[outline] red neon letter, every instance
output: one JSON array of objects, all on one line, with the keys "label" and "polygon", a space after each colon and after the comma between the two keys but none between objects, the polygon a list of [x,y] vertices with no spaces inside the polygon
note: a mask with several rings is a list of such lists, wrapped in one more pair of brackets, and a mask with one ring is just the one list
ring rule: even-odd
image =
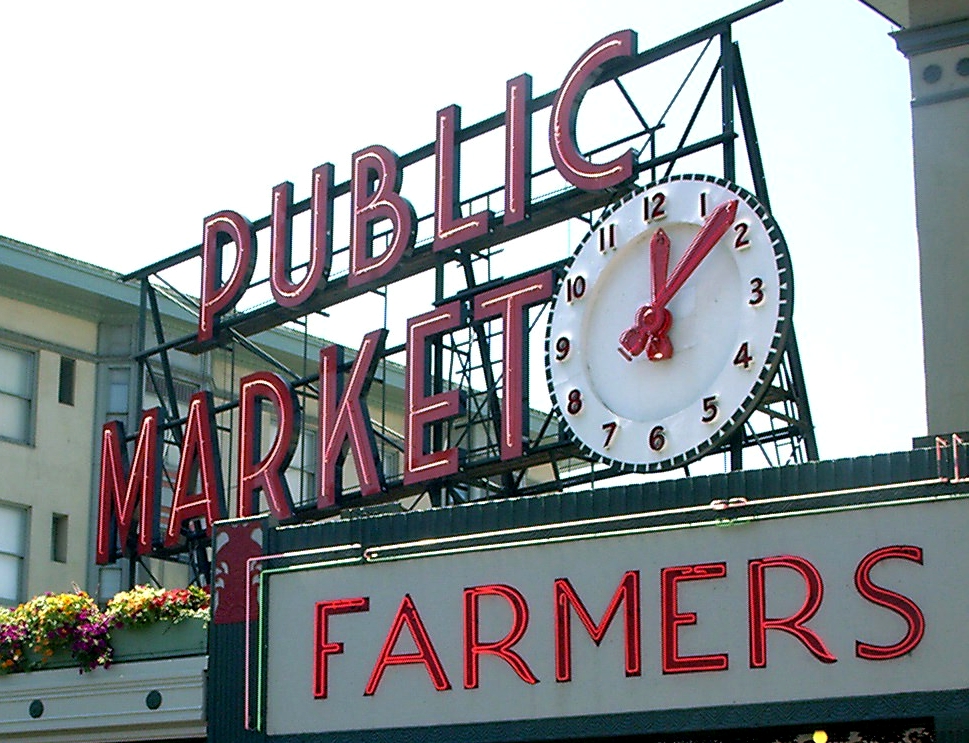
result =
[{"label": "red neon letter", "polygon": [[506,91],[505,135],[505,197],[503,223],[506,226],[525,220],[530,216],[531,198],[531,152],[532,140],[531,121],[532,79],[530,75],[524,74],[507,82]]},{"label": "red neon letter", "polygon": [[[159,407],[143,411],[132,466],[128,467],[124,428],[120,422],[112,421],[104,424],[102,432],[96,555],[97,565],[114,561],[113,538],[116,532],[123,552],[125,554],[129,531],[133,525],[135,509],[140,499],[137,553],[143,555],[150,553],[155,529],[154,516],[160,483],[158,465],[161,443],[158,433]],[[115,516],[116,524],[112,524],[112,512]]]},{"label": "red neon letter", "polygon": [[[248,286],[256,263],[256,235],[252,225],[244,216],[232,211],[224,211],[212,215],[205,219],[202,252],[202,281],[197,341],[202,342],[212,339],[218,330],[218,318],[237,303]],[[235,243],[236,249],[234,266],[227,282],[221,284],[222,259],[223,247],[230,242]]]},{"label": "red neon letter", "polygon": [[[283,474],[292,457],[295,447],[293,432],[298,428],[300,411],[293,388],[275,373],[257,372],[241,379],[239,400],[240,420],[239,453],[239,477],[237,514],[240,518],[252,515],[256,510],[256,493],[261,490],[266,498],[268,508],[276,518],[283,519],[293,515],[293,505],[288,485]],[[260,460],[262,409],[263,401],[272,405],[279,426],[267,456]]]},{"label": "red neon letter", "polygon": [[[374,667],[364,693],[365,697],[375,695],[386,666],[422,663],[425,668],[435,689],[439,691],[451,690],[451,685],[425,627],[409,594],[406,594],[402,600]],[[392,654],[404,625],[408,628],[417,650],[413,653]]]},{"label": "red neon letter", "polygon": [[278,304],[285,307],[297,307],[308,301],[316,291],[322,291],[321,280],[324,285],[329,275],[332,255],[332,206],[333,166],[328,163],[314,168],[312,179],[310,253],[304,279],[298,283],[291,282],[292,262],[292,205],[293,185],[289,181],[274,187],[271,220],[270,285],[273,297]]},{"label": "red neon letter", "polygon": [[[778,629],[794,635],[820,662],[833,663],[838,660],[827,648],[819,635],[803,625],[815,615],[823,600],[823,583],[820,574],[812,563],[801,557],[788,555],[751,560],[748,567],[749,597],[750,668],[764,668],[767,662],[766,629]],[[793,616],[782,618],[766,618],[764,576],[767,569],[779,567],[791,569],[802,575],[806,586],[805,603]]]},{"label": "red neon letter", "polygon": [[591,616],[567,578],[557,579],[554,583],[555,621],[554,629],[555,639],[555,664],[556,682],[569,682],[572,678],[571,645],[571,608],[575,612],[596,646],[600,646],[611,623],[618,611],[620,603],[625,602],[624,618],[625,630],[625,673],[628,677],[641,675],[640,586],[638,571],[628,571],[624,575],[599,624],[594,623]]},{"label": "red neon letter", "polygon": [[352,450],[361,496],[368,496],[380,492],[383,483],[377,465],[377,450],[366,402],[366,398],[387,334],[386,328],[366,333],[355,358],[346,387],[341,390],[339,370],[343,363],[343,348],[338,346],[330,346],[320,350],[320,432],[318,444],[320,483],[317,495],[318,508],[333,507],[342,491],[342,467],[349,446]]},{"label": "red neon letter", "polygon": [[369,611],[369,597],[356,597],[343,599],[317,602],[315,609],[314,646],[315,651],[313,659],[314,663],[313,680],[314,697],[318,699],[326,699],[328,694],[328,654],[343,654],[344,644],[340,642],[329,642],[328,637],[328,619],[330,615]]},{"label": "red neon letter", "polygon": [[460,129],[461,111],[459,106],[453,105],[437,112],[437,134],[435,144],[435,231],[433,251],[441,251],[488,233],[494,216],[490,210],[484,210],[467,217],[460,217],[461,205],[459,192],[460,172],[460,149],[456,142],[457,133]]},{"label": "red neon letter", "polygon": [[870,576],[871,569],[879,562],[885,559],[894,558],[910,560],[921,565],[923,560],[923,553],[921,547],[906,545],[900,545],[881,548],[870,553],[859,564],[854,577],[856,587],[860,595],[873,603],[891,610],[900,615],[909,627],[904,638],[894,645],[882,646],[856,641],[856,656],[869,660],[886,660],[896,658],[912,651],[923,639],[925,628],[925,618],[920,608],[909,598],[874,584]]},{"label": "red neon letter", "polygon": [[726,573],[726,564],[721,562],[686,566],[667,567],[661,570],[662,644],[662,665],[664,674],[706,671],[719,671],[728,669],[728,657],[727,653],[702,655],[680,656],[678,648],[678,627],[685,625],[694,625],[698,622],[696,612],[679,612],[678,605],[677,584],[682,581],[701,580],[724,577]]},{"label": "red neon letter", "polygon": [[499,286],[476,296],[474,304],[474,320],[481,320],[501,315],[503,325],[503,384],[501,410],[502,429],[501,442],[501,460],[520,458],[523,450],[523,439],[527,437],[527,421],[522,411],[528,409],[527,364],[527,346],[528,334],[526,330],[525,311],[527,307],[551,298],[554,281],[550,270],[540,274]]},{"label": "red neon letter", "polygon": [[[412,248],[416,238],[417,222],[413,206],[399,195],[402,177],[397,156],[386,147],[376,145],[354,154],[351,193],[350,271],[346,283],[350,287],[377,280],[393,269],[405,253]],[[389,245],[381,255],[375,255],[373,249],[374,238],[373,227],[379,220],[389,220],[391,224]]]},{"label": "red neon letter", "polygon": [[611,60],[635,55],[637,47],[637,34],[630,30],[624,30],[606,37],[591,47],[573,66],[555,97],[551,111],[549,135],[552,159],[559,173],[574,186],[587,191],[601,190],[619,185],[636,176],[633,149],[628,150],[616,159],[600,165],[589,162],[578,149],[575,126],[579,107],[585,94],[602,72],[602,67]]},{"label": "red neon letter", "polygon": [[410,484],[422,482],[457,472],[459,464],[458,449],[454,447],[438,452],[425,453],[431,446],[425,425],[461,414],[461,400],[458,389],[429,395],[424,394],[430,382],[428,373],[431,363],[431,351],[426,340],[462,325],[462,303],[454,301],[420,316],[412,318],[407,322],[406,373],[405,384],[405,441],[404,484]]},{"label": "red neon letter", "polygon": [[[165,547],[172,547],[181,541],[181,526],[187,519],[205,518],[205,533],[210,535],[213,522],[226,517],[220,459],[217,444],[212,432],[216,425],[212,408],[212,397],[211,392],[203,391],[194,394],[190,399],[184,439],[182,444],[172,503],[165,539]],[[196,472],[201,483],[201,493],[190,493]]]},{"label": "red neon letter", "polygon": [[[524,660],[512,648],[522,637],[527,629],[529,618],[528,606],[522,594],[516,589],[508,585],[494,584],[468,588],[464,589],[464,625],[465,629],[464,650],[464,687],[468,689],[479,688],[479,656],[486,654],[494,655],[506,661],[520,678],[528,684],[535,684],[539,682]],[[481,642],[478,637],[479,627],[479,599],[483,596],[494,596],[504,598],[511,608],[513,619],[511,628],[505,637],[495,642]]]}]

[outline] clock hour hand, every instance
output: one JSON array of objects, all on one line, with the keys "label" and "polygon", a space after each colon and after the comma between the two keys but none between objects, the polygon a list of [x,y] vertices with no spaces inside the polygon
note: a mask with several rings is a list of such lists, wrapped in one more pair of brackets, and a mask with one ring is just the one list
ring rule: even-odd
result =
[{"label": "clock hour hand", "polygon": [[[649,347],[653,333],[655,322],[650,310],[650,305],[643,305],[637,312],[634,324],[621,335],[619,352],[630,359],[642,353]],[[651,286],[651,303],[655,303],[656,297],[666,285],[670,251],[670,239],[661,227],[652,236],[650,242]],[[668,311],[663,310],[662,315],[669,316]],[[653,352],[658,352],[654,347]]]},{"label": "clock hour hand", "polygon": [[619,339],[620,353],[630,360],[645,351],[649,359],[655,361],[671,358],[674,350],[667,334],[673,319],[666,306],[727,231],[735,219],[739,201],[735,199],[717,206],[709,215],[674,268],[669,278],[665,278],[669,254],[669,238],[661,228],[654,234],[650,244],[652,276],[652,290],[651,303],[637,309],[634,325],[623,332]]}]

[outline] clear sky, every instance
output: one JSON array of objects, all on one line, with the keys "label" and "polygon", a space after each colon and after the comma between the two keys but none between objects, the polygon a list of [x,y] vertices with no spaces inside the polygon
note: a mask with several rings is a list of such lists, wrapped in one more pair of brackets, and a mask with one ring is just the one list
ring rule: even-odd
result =
[{"label": "clear sky", "polygon": [[[0,142],[0,234],[118,271],[130,271],[200,243],[202,218],[221,209],[234,209],[254,220],[269,213],[271,188],[286,179],[296,183],[296,199],[307,197],[311,170],[327,160],[335,165],[337,182],[347,179],[352,152],[378,142],[402,154],[433,140],[435,111],[453,103],[461,104],[465,126],[503,110],[505,80],[529,72],[537,95],[556,89],[577,56],[602,36],[627,27],[638,31],[641,51],[750,4],[733,0],[493,1],[481,5],[434,2],[309,3],[281,2],[99,2],[7,3],[0,6],[3,121]],[[856,0],[787,0],[735,26],[749,84],[775,217],[790,245],[796,280],[795,321],[822,458],[909,449],[912,436],[925,433],[922,359],[907,63],[888,35],[893,25]],[[322,326],[320,333],[335,338],[338,328]],[[197,275],[185,290],[197,295]],[[536,127],[536,150],[545,135]]]}]

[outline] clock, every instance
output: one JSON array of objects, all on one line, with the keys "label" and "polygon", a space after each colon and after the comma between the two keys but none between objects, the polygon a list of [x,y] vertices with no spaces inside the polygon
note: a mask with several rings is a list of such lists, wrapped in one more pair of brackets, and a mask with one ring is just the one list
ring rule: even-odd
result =
[{"label": "clock", "polygon": [[551,397],[568,435],[590,456],[626,471],[653,472],[678,468],[709,453],[746,421],[766,392],[779,365],[791,322],[793,288],[789,255],[782,234],[764,206],[749,192],[725,179],[702,175],[678,175],[632,191],[607,210],[576,249],[556,290],[546,330],[546,371]]}]

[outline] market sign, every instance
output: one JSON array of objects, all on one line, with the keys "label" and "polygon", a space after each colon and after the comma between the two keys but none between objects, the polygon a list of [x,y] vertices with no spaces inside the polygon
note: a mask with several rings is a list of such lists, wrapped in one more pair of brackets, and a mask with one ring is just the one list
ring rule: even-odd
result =
[{"label": "market sign", "polygon": [[509,543],[452,538],[369,549],[357,558],[293,560],[263,570],[262,628],[266,652],[250,656],[256,686],[250,689],[256,724],[271,735],[393,729],[635,714],[653,711],[867,696],[965,687],[969,648],[961,641],[969,600],[958,588],[969,553],[965,500],[936,498],[788,514],[768,513],[736,521],[695,521],[649,526],[649,520],[603,522],[594,534],[580,522],[530,538],[526,530]]},{"label": "market sign", "polygon": [[[491,210],[460,216],[460,144],[478,135],[462,132],[460,107],[454,104],[437,112],[434,146],[434,236],[429,250],[416,249],[417,221],[413,205],[401,195],[402,164],[396,154],[381,144],[352,153],[352,175],[341,194],[333,181],[334,166],[328,162],[312,170],[309,257],[302,280],[293,279],[293,183],[280,184],[272,190],[269,284],[275,306],[296,317],[332,303],[333,213],[336,196],[350,193],[349,273],[337,281],[343,299],[376,289],[435,266],[436,256],[474,250],[500,225],[507,238],[532,231],[532,113],[549,105],[533,100],[528,74],[509,80],[506,87],[504,209],[500,218]],[[142,555],[183,545],[183,523],[200,522],[209,534],[213,522],[228,517],[212,395],[203,390],[189,401],[168,523],[159,523],[160,464],[163,420],[159,408],[144,411],[130,457],[123,425],[115,420],[103,426],[96,558],[101,565],[131,550]],[[428,436],[429,427],[461,414],[459,390],[433,392],[426,373],[431,345],[443,335],[468,325],[501,319],[503,327],[502,361],[505,369],[500,414],[502,462],[521,458],[526,401],[525,316],[528,308],[551,299],[555,282],[551,270],[541,270],[483,287],[472,296],[452,301],[407,320],[403,485],[414,486],[456,474],[461,464],[457,446],[435,450]],[[365,399],[388,333],[384,327],[365,333],[348,371],[338,346],[320,348],[318,368],[320,393],[316,510],[339,508],[344,496],[340,475],[347,452],[352,452],[360,487],[356,497],[376,496],[387,488]],[[275,519],[286,520],[297,516],[284,474],[294,454],[301,413],[294,386],[275,372],[256,372],[240,379],[236,518],[260,512],[259,496]],[[638,56],[636,32],[623,29],[596,42],[576,60],[552,99],[547,140],[555,171],[575,190],[599,194],[604,201],[637,177],[640,166],[631,147],[606,162],[592,162],[576,143],[576,121],[585,93],[599,81],[649,62]],[[195,351],[218,345],[223,322],[250,288],[257,256],[256,226],[237,211],[223,210],[204,219],[201,284]],[[278,424],[275,438],[263,454],[258,420],[269,410]],[[232,267],[223,277],[223,263]]]}]

